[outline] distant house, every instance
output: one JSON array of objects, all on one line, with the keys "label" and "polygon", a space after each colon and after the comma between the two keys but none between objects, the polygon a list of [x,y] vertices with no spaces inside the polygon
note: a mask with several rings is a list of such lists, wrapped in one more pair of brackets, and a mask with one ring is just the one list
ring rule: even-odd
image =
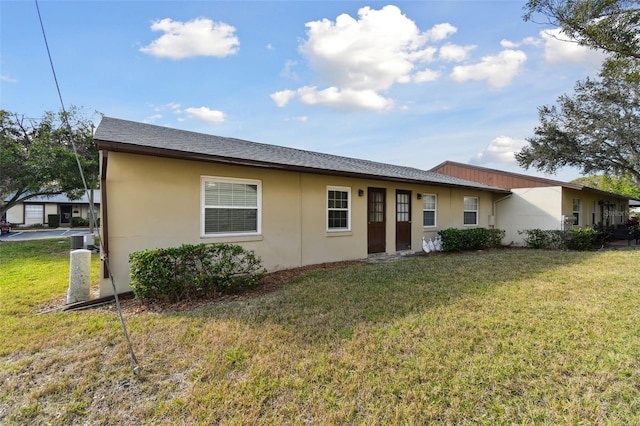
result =
[{"label": "distant house", "polygon": [[[43,196],[39,196],[31,198],[8,209],[6,213],[6,221],[14,225],[33,225],[40,224],[47,225],[48,221],[49,215],[59,215],[59,226],[69,226],[72,218],[77,217],[86,219],[90,219],[90,199],[86,194],[77,200],[72,200],[63,194],[49,197]],[[99,216],[99,210],[101,198],[101,194],[100,190],[93,190],[93,202],[97,219]]]},{"label": "distant house", "polygon": [[[102,200],[101,231],[105,253],[118,292],[130,290],[128,255],[134,251],[187,244],[223,242],[239,244],[259,255],[269,271],[342,260],[364,259],[368,256],[421,250],[422,237],[433,238],[441,230],[452,227],[491,227],[496,203],[511,193],[506,189],[418,169],[197,133],[104,117],[96,130],[94,139],[100,151]],[[104,296],[111,294],[112,289],[103,266],[100,294]]]},{"label": "distant house", "polygon": [[539,229],[548,230],[590,226],[599,224],[616,227],[627,223],[630,198],[577,184],[530,176],[448,161],[432,168],[430,171],[510,190],[510,194],[495,201],[495,226],[506,231],[504,242],[519,245],[523,244],[523,237],[517,232],[528,229]]}]

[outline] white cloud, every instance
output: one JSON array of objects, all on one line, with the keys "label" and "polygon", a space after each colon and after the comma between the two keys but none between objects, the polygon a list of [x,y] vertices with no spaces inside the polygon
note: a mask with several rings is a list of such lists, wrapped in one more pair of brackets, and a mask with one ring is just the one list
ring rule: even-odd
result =
[{"label": "white cloud", "polygon": [[277,106],[282,107],[287,105],[291,99],[296,96],[296,92],[291,90],[285,90],[277,92],[270,95],[271,99],[275,102]]},{"label": "white cloud", "polygon": [[468,55],[470,51],[476,48],[474,45],[462,46],[447,43],[439,49],[439,58],[444,61],[451,62],[460,62],[467,59]]},{"label": "white cloud", "polygon": [[486,56],[482,58],[481,62],[473,65],[455,66],[450,76],[455,82],[464,82],[470,80],[487,80],[490,85],[495,88],[499,88],[504,87],[510,84],[514,77],[520,73],[523,63],[527,60],[524,51],[507,49],[494,56]]},{"label": "white cloud", "polygon": [[488,146],[474,156],[470,161],[473,164],[486,164],[490,163],[511,164],[516,163],[515,157],[515,153],[520,151],[524,146],[528,144],[527,140],[514,139],[507,136],[499,136],[492,141]]},{"label": "white cloud", "polygon": [[370,90],[338,89],[340,88],[332,87],[322,90],[318,90],[314,87],[307,86],[302,88],[298,89],[297,93],[301,102],[308,105],[320,105],[332,107],[339,109],[348,110],[366,109],[371,110],[384,110],[393,107],[393,101],[383,97],[374,91]]},{"label": "white cloud", "polygon": [[433,81],[437,80],[441,74],[439,71],[435,71],[430,69],[425,69],[423,70],[415,73],[413,79],[413,81],[419,83]]},{"label": "white cloud", "polygon": [[[441,40],[456,32],[456,28],[449,24],[440,24],[425,32],[421,31],[412,20],[406,17],[397,6],[389,5],[377,10],[365,6],[359,10],[357,19],[345,14],[339,15],[335,21],[324,19],[307,23],[307,38],[298,48],[322,83],[327,85],[325,89],[307,86],[294,90],[286,90],[274,93],[270,96],[278,106],[285,106],[294,96],[307,105],[321,105],[339,109],[359,109],[382,110],[392,107],[394,101],[379,93],[397,84],[431,81],[439,76],[438,72],[416,66],[420,63],[433,61],[438,48],[426,45],[428,41]],[[287,63],[284,72],[288,75],[291,63]]]},{"label": "white cloud", "polygon": [[140,48],[141,52],[154,56],[175,59],[182,59],[197,56],[206,56],[223,57],[234,54],[238,51],[239,41],[234,34],[236,28],[222,22],[218,23],[206,18],[199,18],[186,22],[174,21],[168,17],[154,22],[151,26],[152,31],[161,31],[165,33],[147,46]]},{"label": "white cloud", "polygon": [[448,23],[442,23],[436,25],[426,32],[427,38],[431,41],[439,41],[443,40],[447,38],[451,35],[457,32],[457,28],[452,25]]},{"label": "white cloud", "polygon": [[551,30],[544,30],[539,33],[544,43],[544,51],[545,59],[548,63],[555,64],[565,62],[569,62],[590,67],[595,69],[599,68],[606,57],[605,53],[601,51],[590,49],[573,41],[565,35],[564,35],[559,28]]},{"label": "white cloud", "polygon": [[226,116],[223,112],[216,110],[212,110],[206,107],[200,107],[198,108],[190,107],[183,110],[192,118],[194,118],[204,122],[216,124],[224,122],[226,120]]},{"label": "white cloud", "polygon": [[1,75],[0,78],[0,80],[5,82],[12,83],[16,83],[19,81],[6,75]]},{"label": "white cloud", "polygon": [[163,117],[162,114],[155,114],[145,118],[143,121],[145,123],[153,123],[159,120]]}]

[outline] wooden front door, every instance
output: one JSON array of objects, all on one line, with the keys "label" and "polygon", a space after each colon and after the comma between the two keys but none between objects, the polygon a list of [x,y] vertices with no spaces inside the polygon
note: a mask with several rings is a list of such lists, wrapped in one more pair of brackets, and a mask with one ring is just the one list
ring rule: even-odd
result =
[{"label": "wooden front door", "polygon": [[386,190],[383,188],[368,188],[368,207],[367,211],[368,219],[368,254],[386,252],[386,235],[385,231],[386,221]]},{"label": "wooden front door", "polygon": [[407,250],[411,249],[411,192],[404,190],[396,190],[396,251]]}]

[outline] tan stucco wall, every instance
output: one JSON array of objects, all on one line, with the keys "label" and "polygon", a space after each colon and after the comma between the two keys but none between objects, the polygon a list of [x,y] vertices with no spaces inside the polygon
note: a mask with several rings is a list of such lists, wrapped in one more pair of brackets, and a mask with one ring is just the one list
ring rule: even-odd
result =
[{"label": "tan stucco wall", "polygon": [[[139,250],[201,243],[224,242],[237,243],[261,256],[263,265],[270,271],[326,262],[367,258],[367,187],[375,187],[387,189],[386,253],[395,253],[395,190],[399,189],[412,191],[412,251],[421,251],[422,235],[435,237],[437,231],[451,227],[463,227],[463,196],[475,196],[479,198],[479,226],[488,227],[492,211],[493,195],[486,192],[407,184],[264,169],[109,152],[106,186],[109,224],[108,233],[109,263],[118,291],[129,290],[129,254]],[[201,236],[200,221],[200,193],[202,176],[260,180],[262,187],[262,230],[261,235],[213,238]],[[326,228],[326,193],[328,185],[351,188],[351,230],[346,232],[328,232]],[[438,195],[437,228],[422,228],[422,201],[417,199],[417,192]],[[102,296],[112,294],[111,283],[106,279],[102,279],[100,292]],[[358,196],[358,189],[364,190],[365,196]]]}]

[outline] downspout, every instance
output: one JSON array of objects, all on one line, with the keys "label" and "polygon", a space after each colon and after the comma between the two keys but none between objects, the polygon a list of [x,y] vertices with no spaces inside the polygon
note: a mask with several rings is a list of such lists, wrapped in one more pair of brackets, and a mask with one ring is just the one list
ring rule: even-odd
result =
[{"label": "downspout", "polygon": [[108,214],[107,175],[108,151],[104,150],[102,152],[102,159],[100,183],[101,189],[101,217],[101,239],[102,237],[101,245],[103,252],[100,257],[103,261],[103,278],[110,278],[110,274],[106,265],[103,259],[108,259],[109,251],[109,237]]}]

